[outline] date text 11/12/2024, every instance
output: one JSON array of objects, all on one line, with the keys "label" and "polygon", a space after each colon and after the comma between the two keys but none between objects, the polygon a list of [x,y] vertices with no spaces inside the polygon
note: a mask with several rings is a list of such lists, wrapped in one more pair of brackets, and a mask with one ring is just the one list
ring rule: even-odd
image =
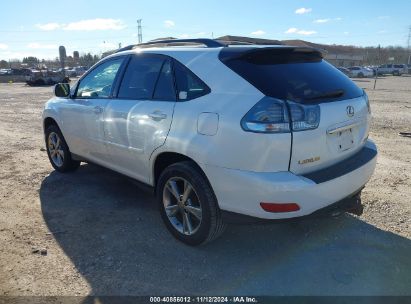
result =
[{"label": "date text 11/12/2024", "polygon": [[172,296],[170,297],[167,296],[163,297],[150,297],[150,303],[258,303],[258,301],[255,297],[239,296],[228,297],[224,296],[197,296],[193,297],[187,296]]}]

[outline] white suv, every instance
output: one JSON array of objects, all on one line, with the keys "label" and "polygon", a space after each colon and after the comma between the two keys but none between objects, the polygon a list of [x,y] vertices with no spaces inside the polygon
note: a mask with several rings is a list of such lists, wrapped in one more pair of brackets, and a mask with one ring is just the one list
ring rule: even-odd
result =
[{"label": "white suv", "polygon": [[400,76],[403,74],[407,74],[408,70],[406,65],[402,64],[387,64],[379,66],[377,70],[379,75],[391,74],[394,76]]},{"label": "white suv", "polygon": [[44,129],[48,155],[53,167],[62,173],[78,168],[80,161],[92,162],[114,170],[150,186],[156,194],[161,214],[166,226],[176,238],[190,245],[197,245],[215,238],[222,232],[226,222],[254,219],[286,219],[300,217],[316,213],[350,211],[357,214],[363,212],[359,194],[375,170],[377,147],[368,138],[370,118],[370,108],[367,95],[346,76],[324,60],[320,51],[315,49],[287,46],[226,45],[221,42],[205,39],[165,41],[128,47],[102,60],[93,67],[70,89],[68,83],[55,86],[56,97],[46,103],[43,114]]}]

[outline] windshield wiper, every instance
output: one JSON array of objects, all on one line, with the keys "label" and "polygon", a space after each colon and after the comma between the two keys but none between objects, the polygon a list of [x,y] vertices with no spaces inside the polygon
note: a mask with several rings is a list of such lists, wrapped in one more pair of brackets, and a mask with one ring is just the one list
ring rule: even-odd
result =
[{"label": "windshield wiper", "polygon": [[337,98],[342,96],[343,94],[344,96],[345,91],[341,89],[340,89],[332,91],[323,93],[309,97],[305,98],[305,100],[314,100],[330,98]]}]

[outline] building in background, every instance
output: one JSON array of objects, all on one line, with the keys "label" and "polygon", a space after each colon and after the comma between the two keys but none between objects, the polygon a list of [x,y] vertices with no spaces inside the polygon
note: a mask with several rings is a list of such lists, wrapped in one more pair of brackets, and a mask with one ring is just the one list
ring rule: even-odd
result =
[{"label": "building in background", "polygon": [[325,50],[326,53],[324,58],[329,62],[335,66],[346,67],[356,66],[360,66],[364,64],[364,60],[365,58],[363,49],[351,46],[331,45],[317,44],[301,40],[283,40],[282,43],[288,45],[299,46],[312,47]]}]

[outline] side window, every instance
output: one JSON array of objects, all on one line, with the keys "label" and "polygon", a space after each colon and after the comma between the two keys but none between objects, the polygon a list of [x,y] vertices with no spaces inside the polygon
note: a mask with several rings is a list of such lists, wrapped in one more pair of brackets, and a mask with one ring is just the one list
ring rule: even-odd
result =
[{"label": "side window", "polygon": [[110,95],[111,89],[117,73],[124,59],[125,58],[116,58],[118,59],[109,60],[99,65],[87,75],[82,79],[78,86],[77,91],[76,97],[83,98],[108,98]]},{"label": "side window", "polygon": [[158,100],[175,101],[176,99],[176,95],[174,85],[174,79],[172,71],[171,60],[167,59],[163,64],[155,89],[153,97],[153,99]]},{"label": "side window", "polygon": [[161,69],[165,60],[162,56],[152,56],[136,55],[130,60],[119,89],[118,98],[131,99],[152,99],[155,86]]},{"label": "side window", "polygon": [[177,88],[177,95],[179,100],[189,100],[197,98],[210,93],[210,88],[199,78],[187,68],[179,62],[175,61],[174,64],[174,71],[176,80]]}]

